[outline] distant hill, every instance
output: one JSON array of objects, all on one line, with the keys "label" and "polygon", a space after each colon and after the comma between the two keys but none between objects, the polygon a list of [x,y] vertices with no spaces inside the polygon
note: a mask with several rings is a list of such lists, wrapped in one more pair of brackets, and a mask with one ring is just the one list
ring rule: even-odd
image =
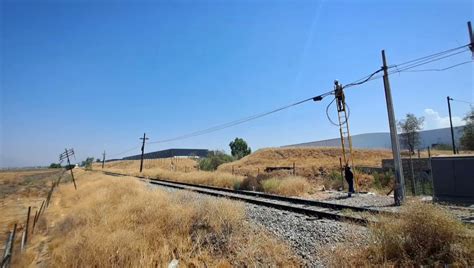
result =
[{"label": "distant hill", "polygon": [[[382,132],[380,133],[370,133],[354,135],[352,137],[353,148],[370,149],[391,149],[390,133],[386,132]],[[420,136],[421,142],[420,147],[425,148],[434,144],[451,144],[451,137],[450,128],[443,128],[431,130],[420,131]],[[289,145],[282,147],[337,147],[341,146],[340,138],[331,139],[311,142]],[[459,144],[459,140],[463,132],[463,125],[458,127],[454,127],[455,140],[456,144]]]}]

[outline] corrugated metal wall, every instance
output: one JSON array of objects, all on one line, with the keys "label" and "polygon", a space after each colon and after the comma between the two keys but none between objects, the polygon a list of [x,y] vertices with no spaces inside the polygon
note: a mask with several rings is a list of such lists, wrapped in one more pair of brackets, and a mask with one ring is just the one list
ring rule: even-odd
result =
[{"label": "corrugated metal wall", "polygon": [[453,202],[474,203],[474,156],[458,156],[456,157],[434,157],[431,162],[433,174],[434,198],[435,201]]}]

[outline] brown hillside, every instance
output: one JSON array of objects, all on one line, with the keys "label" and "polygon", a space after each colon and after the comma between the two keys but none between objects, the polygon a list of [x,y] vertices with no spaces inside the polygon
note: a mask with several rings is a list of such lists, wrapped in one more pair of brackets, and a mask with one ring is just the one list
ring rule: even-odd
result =
[{"label": "brown hillside", "polygon": [[[314,177],[325,171],[337,169],[339,166],[339,158],[342,154],[342,150],[339,148],[325,147],[327,148],[311,148],[271,148],[259,150],[237,161],[219,166],[218,171],[232,172],[232,165],[234,168],[234,173],[242,175],[255,175],[259,172],[262,173],[266,167],[277,167],[286,166],[291,167],[295,162],[297,175],[308,177]],[[366,166],[381,167],[381,159],[391,158],[391,151],[387,150],[361,150],[359,149],[354,151],[354,166]]]}]

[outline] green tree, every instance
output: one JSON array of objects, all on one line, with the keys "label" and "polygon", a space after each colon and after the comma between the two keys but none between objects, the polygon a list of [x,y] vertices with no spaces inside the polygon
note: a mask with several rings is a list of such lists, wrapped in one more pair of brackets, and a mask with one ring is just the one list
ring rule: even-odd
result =
[{"label": "green tree", "polygon": [[96,161],[98,163],[102,162],[101,159],[97,158]]},{"label": "green tree", "polygon": [[231,162],[234,160],[231,156],[226,154],[225,152],[216,150],[217,151],[210,151],[207,157],[199,160],[199,164],[200,170],[212,171],[217,169],[218,166],[224,163]]},{"label": "green tree", "polygon": [[420,143],[420,139],[418,131],[422,130],[424,119],[425,118],[421,117],[417,118],[414,114],[408,113],[405,119],[398,122],[398,125],[402,133],[400,134],[401,138],[401,143],[405,148],[409,150],[410,153],[414,154],[415,149]]},{"label": "green tree", "polygon": [[235,140],[230,142],[229,147],[230,145],[232,156],[236,158],[236,159],[240,159],[245,156],[250,154],[251,152],[251,148],[247,145],[246,141],[241,138],[235,138]]},{"label": "green tree", "polygon": [[51,163],[49,167],[50,168],[61,168],[61,164],[57,163]]},{"label": "green tree", "polygon": [[86,160],[81,162],[81,166],[84,167],[85,167],[86,170],[91,170],[92,168],[92,164],[94,160],[94,158],[92,157],[87,157]]},{"label": "green tree", "polygon": [[474,108],[471,108],[471,111],[466,115],[464,119],[466,122],[466,124],[463,129],[463,135],[460,139],[460,142],[463,149],[468,150],[474,150]]}]

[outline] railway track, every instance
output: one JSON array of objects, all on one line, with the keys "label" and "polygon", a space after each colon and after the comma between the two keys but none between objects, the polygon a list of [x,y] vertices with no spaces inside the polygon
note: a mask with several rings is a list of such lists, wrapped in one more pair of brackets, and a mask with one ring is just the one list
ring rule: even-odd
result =
[{"label": "railway track", "polygon": [[[371,221],[367,218],[367,214],[389,213],[372,209],[345,205],[335,204],[326,202],[268,194],[259,192],[234,190],[204,185],[198,185],[186,183],[153,178],[153,179],[142,176],[132,176],[145,180],[151,184],[183,190],[191,191],[202,194],[232,199],[254,204],[302,214],[318,218],[323,218],[340,221],[346,221],[365,226]],[[115,176],[131,176],[125,174],[104,171],[105,174]]]}]

